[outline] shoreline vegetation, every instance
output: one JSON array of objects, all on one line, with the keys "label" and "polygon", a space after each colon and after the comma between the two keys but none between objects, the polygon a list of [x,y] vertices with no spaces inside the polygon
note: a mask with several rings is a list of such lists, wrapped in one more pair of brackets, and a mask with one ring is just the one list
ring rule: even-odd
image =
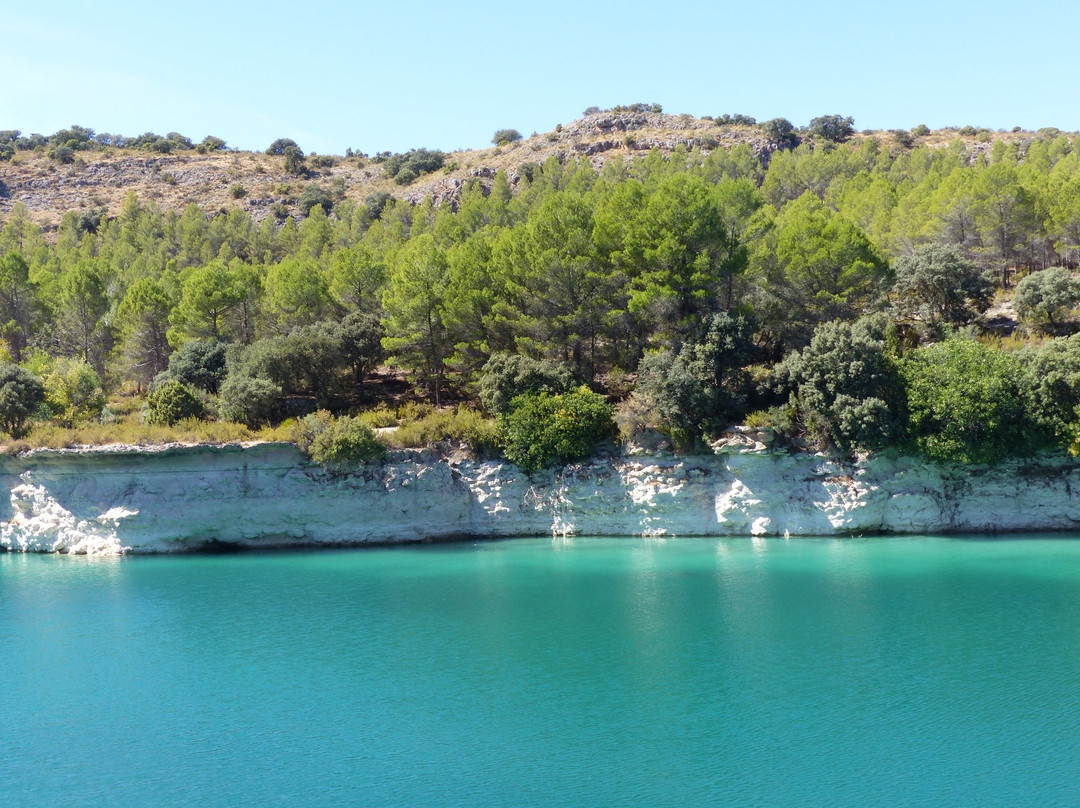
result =
[{"label": "shoreline vegetation", "polygon": [[[230,151],[218,137],[196,142],[176,133],[128,138],[75,126],[48,136],[0,131],[0,420],[5,453],[83,445],[289,441],[328,468],[346,469],[380,460],[389,449],[435,446],[477,458],[505,458],[529,472],[586,459],[599,447],[620,445],[623,452],[707,453],[736,428],[768,437],[771,446],[847,458],[891,450],[936,461],[981,466],[1042,452],[1075,454],[1080,448],[1080,136],[1055,130],[992,132],[974,127],[857,132],[852,118],[824,114],[801,128],[784,119],[667,115],[654,103],[597,110],[544,136],[500,129],[493,149],[452,155],[422,148],[403,154],[306,155],[295,141],[281,137],[259,156]],[[217,187],[203,181],[183,203],[152,188],[173,187],[212,166],[257,177],[281,199],[255,198],[239,178],[218,208]],[[121,199],[69,195],[72,180],[86,184],[119,158],[127,172],[139,170],[145,157],[148,174]],[[35,220],[50,192],[65,208],[54,230]],[[168,157],[175,171],[163,179],[159,160]]]}]

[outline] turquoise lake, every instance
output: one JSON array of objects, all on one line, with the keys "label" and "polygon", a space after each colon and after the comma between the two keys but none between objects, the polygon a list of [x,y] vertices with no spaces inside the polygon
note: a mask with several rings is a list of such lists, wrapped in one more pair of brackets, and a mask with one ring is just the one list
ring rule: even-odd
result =
[{"label": "turquoise lake", "polygon": [[611,539],[531,540],[367,550],[110,559],[0,554],[0,806],[323,806],[1080,805],[1080,540],[1039,536],[1020,539],[937,538],[825,539]]}]

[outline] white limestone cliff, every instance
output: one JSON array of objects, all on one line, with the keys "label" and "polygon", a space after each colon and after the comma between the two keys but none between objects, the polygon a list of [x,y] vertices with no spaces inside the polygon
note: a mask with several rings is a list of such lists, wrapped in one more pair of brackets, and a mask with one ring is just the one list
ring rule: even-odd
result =
[{"label": "white limestone cliff", "polygon": [[531,476],[506,463],[444,460],[429,452],[396,452],[388,462],[339,476],[309,463],[289,444],[43,451],[0,460],[0,550],[101,554],[190,551],[222,544],[255,547],[364,544],[543,535],[747,536],[1067,530],[1080,528],[1080,462],[1062,457],[1007,462],[995,468],[962,468],[901,456],[880,456],[845,464],[819,456],[739,449],[733,453],[691,457],[641,456],[601,459]]}]

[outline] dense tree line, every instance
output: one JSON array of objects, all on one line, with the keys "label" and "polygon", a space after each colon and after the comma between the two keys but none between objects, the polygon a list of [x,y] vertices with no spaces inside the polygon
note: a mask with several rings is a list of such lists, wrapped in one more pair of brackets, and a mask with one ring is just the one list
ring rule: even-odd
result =
[{"label": "dense tree line", "polygon": [[[1016,288],[1016,309],[1034,333],[1065,337],[1080,288],[1070,272],[1080,258],[1080,159],[1070,138],[1055,131],[973,150],[960,141],[939,148],[852,138],[851,119],[824,115],[801,146],[777,150],[765,161],[744,144],[730,149],[657,151],[632,162],[610,159],[602,168],[553,158],[510,181],[506,174],[465,187],[456,206],[408,205],[386,198],[312,206],[302,221],[256,221],[240,209],[211,216],[193,204],[177,215],[131,196],[115,219],[72,210],[49,241],[17,204],[0,228],[0,332],[11,361],[46,379],[64,362],[81,364],[108,390],[175,381],[220,399],[218,413],[257,424],[322,408],[342,413],[356,407],[372,367],[385,361],[404,370],[433,403],[478,400],[514,362],[540,363],[531,370],[515,367],[521,390],[540,396],[570,395],[577,384],[621,399],[631,392],[641,421],[661,426],[683,444],[701,440],[751,413],[811,442],[851,452],[905,442],[925,452],[968,459],[959,437],[934,444],[930,434],[946,434],[922,377],[936,360],[961,363],[961,349],[920,347],[964,330],[986,309],[995,290]],[[1067,393],[1035,393],[1024,368],[1034,361],[1071,367],[1073,347],[1064,352],[1006,353],[1010,383],[1035,434],[1069,442],[1076,413],[1045,409]],[[400,173],[439,155],[417,149],[393,165]],[[275,144],[283,155],[296,144]]]}]

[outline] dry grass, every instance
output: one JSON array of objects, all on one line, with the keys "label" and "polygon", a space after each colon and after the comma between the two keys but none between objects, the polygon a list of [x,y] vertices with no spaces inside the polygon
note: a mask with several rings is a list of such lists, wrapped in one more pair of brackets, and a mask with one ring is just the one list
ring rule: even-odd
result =
[{"label": "dry grass", "polygon": [[174,426],[150,425],[141,422],[140,413],[142,401],[132,397],[118,397],[108,403],[108,410],[116,420],[109,423],[87,422],[68,429],[49,422],[37,422],[23,439],[0,441],[0,454],[10,454],[41,448],[60,449],[121,444],[126,445],[151,446],[170,444],[222,444],[252,442],[293,441],[294,433],[291,423],[254,430],[238,423],[187,419]]}]

